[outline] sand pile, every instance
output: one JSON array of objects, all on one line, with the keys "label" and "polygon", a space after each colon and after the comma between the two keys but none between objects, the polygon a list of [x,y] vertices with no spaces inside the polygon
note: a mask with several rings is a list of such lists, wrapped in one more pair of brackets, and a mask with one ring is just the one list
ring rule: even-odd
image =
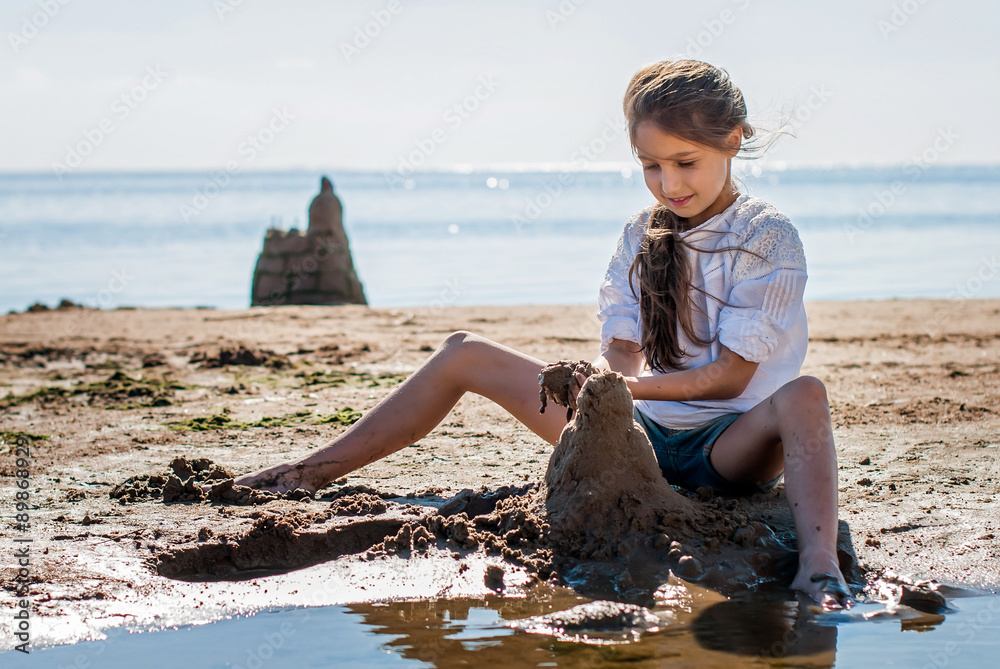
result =
[{"label": "sand pile", "polygon": [[661,475],[649,441],[644,432],[633,420],[631,396],[621,375],[614,373],[598,373],[589,377],[579,397],[579,410],[574,421],[565,428],[550,460],[545,479],[546,497],[546,515],[551,526],[549,541],[563,553],[587,559],[602,559],[629,552],[637,542],[647,538],[663,546],[669,544],[671,537],[658,535],[668,530],[678,538],[687,538],[693,525],[703,529],[709,522],[699,505],[675,492]]},{"label": "sand pile", "polygon": [[789,552],[765,524],[752,520],[738,501],[714,498],[706,488],[695,497],[681,496],[663,478],[646,434],[633,419],[632,398],[622,376],[615,372],[597,372],[588,377],[580,393],[577,417],[564,430],[549,463],[545,479],[545,516],[549,525],[547,540],[554,553],[570,557],[567,566],[580,585],[601,587],[603,580],[611,581],[618,596],[648,594],[665,580],[667,567],[681,577],[692,580],[709,577],[717,587],[743,588],[763,578],[762,567],[788,557]]},{"label": "sand pile", "polygon": [[298,490],[280,493],[259,490],[233,484],[234,474],[206,458],[188,459],[179,456],[171,461],[167,473],[130,477],[111,491],[110,497],[123,505],[149,499],[162,499],[164,503],[209,501],[243,506],[264,504],[271,501],[283,499],[299,500],[311,498],[312,494],[304,490]]},{"label": "sand pile", "polygon": [[329,504],[314,504],[289,510],[265,509],[252,513],[255,520],[248,530],[213,533],[210,540],[193,546],[171,547],[156,554],[160,574],[180,578],[227,577],[244,570],[289,571],[343,556],[361,554],[369,561],[392,554],[407,557],[419,555],[433,549],[450,549],[455,557],[480,549],[527,568],[543,580],[552,576],[552,553],[544,547],[545,526],[533,485],[517,488],[505,487],[492,491],[465,490],[434,511],[425,506],[388,500],[376,491],[361,487],[347,487],[317,500]]}]

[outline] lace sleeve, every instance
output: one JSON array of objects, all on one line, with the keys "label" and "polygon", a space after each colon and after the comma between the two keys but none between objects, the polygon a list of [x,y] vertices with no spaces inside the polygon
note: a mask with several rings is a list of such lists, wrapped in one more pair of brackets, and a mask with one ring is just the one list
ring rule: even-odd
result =
[{"label": "lace sleeve", "polygon": [[731,278],[732,288],[728,299],[729,305],[721,310],[719,320],[719,339],[722,344],[748,361],[764,362],[777,347],[784,332],[793,325],[800,311],[807,274],[804,251],[797,231],[789,220],[772,209],[757,215],[748,226],[746,235],[742,235],[741,247],[754,253],[736,252]]},{"label": "lace sleeve", "polygon": [[[648,209],[633,216],[626,225],[620,237],[600,287],[598,298],[598,319],[602,322],[601,337],[601,353],[607,350],[612,339],[618,339],[639,343],[641,328],[638,296],[632,292],[628,279],[629,270],[638,250],[638,246],[648,220]],[[639,287],[637,283],[634,288],[638,291]]]}]

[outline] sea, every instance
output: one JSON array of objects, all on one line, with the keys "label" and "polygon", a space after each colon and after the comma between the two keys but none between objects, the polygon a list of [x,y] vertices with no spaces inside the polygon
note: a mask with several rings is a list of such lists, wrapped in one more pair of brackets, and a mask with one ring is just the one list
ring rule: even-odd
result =
[{"label": "sea", "polygon": [[[306,228],[308,207],[324,174],[331,179],[344,207],[344,223],[356,267],[370,306],[392,308],[462,305],[595,304],[599,285],[626,219],[653,201],[637,166],[575,172],[552,165],[518,168],[451,169],[407,173],[349,170],[252,172],[152,172],[0,173],[0,310],[23,310],[36,302],[54,307],[62,298],[90,307],[205,307],[233,309],[249,307],[252,273],[267,228]],[[743,191],[770,201],[797,225],[806,253],[810,276],[805,295],[806,301],[1000,297],[1000,165],[956,166],[909,164],[876,167],[776,168],[747,163],[735,171]]]}]

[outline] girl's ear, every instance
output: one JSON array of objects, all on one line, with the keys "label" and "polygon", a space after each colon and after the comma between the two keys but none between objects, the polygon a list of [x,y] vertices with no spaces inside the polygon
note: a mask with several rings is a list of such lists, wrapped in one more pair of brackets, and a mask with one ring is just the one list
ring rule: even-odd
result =
[{"label": "girl's ear", "polygon": [[741,146],[743,135],[743,131],[742,127],[737,126],[730,134],[727,138],[726,142],[730,147],[728,154],[731,157],[735,157]]}]

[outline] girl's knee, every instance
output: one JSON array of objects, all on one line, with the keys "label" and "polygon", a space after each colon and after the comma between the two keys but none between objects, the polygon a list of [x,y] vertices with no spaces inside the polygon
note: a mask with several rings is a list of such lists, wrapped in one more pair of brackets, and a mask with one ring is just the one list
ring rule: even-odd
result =
[{"label": "girl's knee", "polygon": [[484,352],[482,347],[491,345],[491,340],[471,332],[463,330],[458,330],[447,336],[439,347],[435,355],[445,356],[450,360],[469,357],[474,358],[481,358]]},{"label": "girl's knee", "polygon": [[824,382],[813,376],[803,376],[795,379],[782,386],[775,395],[775,399],[782,403],[824,405],[828,404],[827,391]]},{"label": "girl's knee", "polygon": [[452,358],[462,354],[463,349],[467,349],[475,336],[472,332],[460,330],[452,333],[446,337],[438,347],[434,355],[438,357]]},{"label": "girl's knee", "polygon": [[465,343],[470,341],[477,336],[468,331],[462,330],[454,332],[444,339],[444,340],[438,349],[453,348],[460,347]]},{"label": "girl's knee", "polygon": [[446,337],[437,350],[450,350],[452,351],[465,349],[489,340],[481,336],[467,330],[457,330]]}]

